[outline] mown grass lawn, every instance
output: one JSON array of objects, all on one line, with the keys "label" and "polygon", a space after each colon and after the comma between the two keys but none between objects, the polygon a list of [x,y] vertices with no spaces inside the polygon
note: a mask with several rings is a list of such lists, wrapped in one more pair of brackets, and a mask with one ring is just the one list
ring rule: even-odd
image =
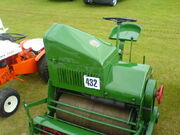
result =
[{"label": "mown grass lawn", "polygon": [[[42,37],[52,23],[61,23],[73,26],[87,32],[106,40],[108,40],[108,35],[114,23],[112,22],[103,20],[102,17],[107,16],[133,18],[137,19],[139,24],[144,28],[140,39],[133,47],[133,61],[135,62],[142,63],[142,55],[147,57],[146,63],[152,65],[154,72],[154,76],[158,81],[158,86],[164,83],[165,87],[164,99],[160,107],[160,118],[158,123],[155,128],[154,135],[180,135],[180,59],[180,0],[121,0],[116,7],[112,7],[99,5],[85,5],[82,0],[76,0],[72,2],[65,0],[0,0],[0,16],[6,27],[10,28],[10,32],[15,32],[28,35],[28,38]],[[34,75],[20,76],[27,81],[22,83],[16,80],[13,80],[2,86],[0,88],[11,87],[17,89],[21,96],[21,99],[25,99],[29,103],[37,100],[46,97],[47,93],[47,85],[39,78],[38,74],[34,74]],[[23,106],[21,105],[18,111],[12,117],[6,118],[0,118],[0,135],[23,135],[28,134],[28,121]],[[44,111],[44,106],[32,110],[34,115]],[[125,61],[128,57],[128,50],[125,54]],[[129,43],[127,43],[127,48],[129,47]]]}]

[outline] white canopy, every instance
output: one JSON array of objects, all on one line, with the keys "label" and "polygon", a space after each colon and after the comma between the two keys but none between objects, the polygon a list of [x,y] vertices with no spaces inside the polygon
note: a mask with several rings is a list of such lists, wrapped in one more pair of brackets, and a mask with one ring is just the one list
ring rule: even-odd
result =
[{"label": "white canopy", "polygon": [[8,41],[10,40],[3,40],[1,41],[0,39],[0,60],[2,60],[18,53],[22,51],[22,50],[19,44],[18,44],[14,42]]},{"label": "white canopy", "polygon": [[0,20],[0,33],[7,33],[5,32],[9,29],[7,28],[5,28],[2,22],[1,17]]},{"label": "white canopy", "polygon": [[23,48],[27,49],[32,48],[32,50],[36,51],[40,51],[43,47],[44,49],[44,45],[43,40],[42,38],[34,38],[36,39],[31,39],[27,41],[23,44]]}]

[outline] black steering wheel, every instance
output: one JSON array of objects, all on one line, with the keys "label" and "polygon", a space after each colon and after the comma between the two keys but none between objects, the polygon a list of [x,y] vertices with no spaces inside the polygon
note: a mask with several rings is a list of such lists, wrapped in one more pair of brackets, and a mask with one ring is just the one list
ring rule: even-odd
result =
[{"label": "black steering wheel", "polygon": [[13,42],[19,40],[20,40],[27,37],[26,35],[15,33],[1,33],[0,36],[0,40],[9,40]]},{"label": "black steering wheel", "polygon": [[110,20],[116,22],[118,25],[124,22],[136,22],[138,20],[134,19],[125,18],[113,17],[103,17],[103,19],[108,20]]}]

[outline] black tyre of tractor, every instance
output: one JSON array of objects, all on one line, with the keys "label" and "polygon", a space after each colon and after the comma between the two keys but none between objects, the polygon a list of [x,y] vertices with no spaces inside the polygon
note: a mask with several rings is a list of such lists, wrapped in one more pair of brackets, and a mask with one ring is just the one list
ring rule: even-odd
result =
[{"label": "black tyre of tractor", "polygon": [[48,69],[47,62],[45,56],[46,55],[42,56],[40,60],[38,62],[38,71],[41,78],[46,82],[48,81],[49,77]]},{"label": "black tyre of tractor", "polygon": [[118,0],[112,0],[109,5],[112,6],[116,6]]},{"label": "black tyre of tractor", "polygon": [[0,116],[3,117],[8,117],[10,116],[17,111],[20,101],[20,96],[16,90],[9,88],[7,88],[1,91],[0,92]]}]

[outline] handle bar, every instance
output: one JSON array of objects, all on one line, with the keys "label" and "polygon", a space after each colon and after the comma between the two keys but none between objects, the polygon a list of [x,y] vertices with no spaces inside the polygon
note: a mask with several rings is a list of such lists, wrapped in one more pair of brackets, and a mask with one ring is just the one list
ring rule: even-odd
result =
[{"label": "handle bar", "polygon": [[0,40],[9,40],[13,42],[27,37],[26,35],[15,33],[4,33],[0,34]]},{"label": "handle bar", "polygon": [[125,18],[113,17],[103,17],[103,19],[108,20],[110,20],[116,22],[118,25],[124,22],[136,22],[138,20],[134,19]]}]

